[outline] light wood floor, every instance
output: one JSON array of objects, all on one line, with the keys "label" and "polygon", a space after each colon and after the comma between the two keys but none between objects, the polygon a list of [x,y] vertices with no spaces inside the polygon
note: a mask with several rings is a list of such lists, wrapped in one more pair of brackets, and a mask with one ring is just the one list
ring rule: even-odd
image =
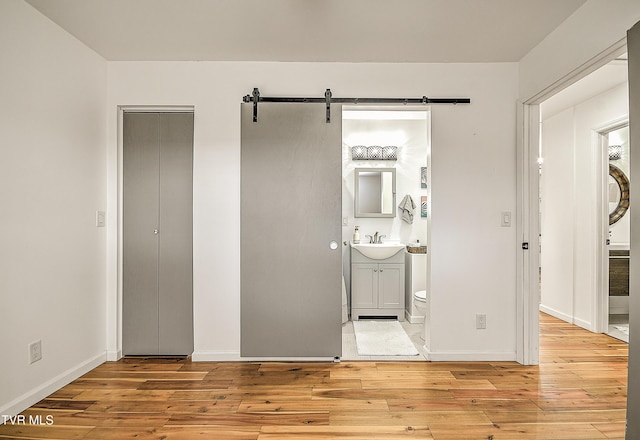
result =
[{"label": "light wood floor", "polygon": [[129,359],[104,364],[22,413],[27,419],[31,416],[53,417],[53,425],[0,425],[0,438],[25,439],[261,439],[397,439],[580,439],[623,438],[626,414],[627,344],[605,335],[594,334],[541,314],[541,365],[533,367],[506,362],[478,363],[383,362],[301,363],[196,363],[174,359]]}]

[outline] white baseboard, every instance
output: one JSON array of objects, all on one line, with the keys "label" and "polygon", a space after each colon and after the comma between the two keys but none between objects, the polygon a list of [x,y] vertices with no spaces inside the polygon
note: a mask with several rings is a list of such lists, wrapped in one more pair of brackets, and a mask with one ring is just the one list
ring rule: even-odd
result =
[{"label": "white baseboard", "polygon": [[609,296],[609,314],[629,314],[629,296]]},{"label": "white baseboard", "polygon": [[628,315],[629,313],[629,308],[628,306],[626,307],[610,307],[609,310],[610,314],[615,315]]},{"label": "white baseboard", "polygon": [[573,323],[574,324],[580,327],[590,331],[593,332],[595,331],[591,323],[591,322],[582,319],[576,318],[574,318]]},{"label": "white baseboard", "polygon": [[244,360],[240,356],[240,352],[236,351],[194,351],[191,356],[193,362],[213,362],[236,361],[240,361]]},{"label": "white baseboard", "polygon": [[517,357],[515,352],[439,352],[429,351],[425,344],[425,349],[427,349],[427,359],[434,362],[452,361],[453,362],[464,362],[468,361],[477,362],[498,362],[517,361]]},{"label": "white baseboard", "polygon": [[18,415],[21,412],[83,375],[102,364],[106,361],[106,353],[102,353],[67,370],[59,375],[22,395],[0,408],[0,414],[14,416]]},{"label": "white baseboard", "polygon": [[408,312],[410,311],[405,310],[405,318],[409,323],[414,324],[419,324],[424,323],[425,318],[424,315],[412,315]]},{"label": "white baseboard", "polygon": [[591,322],[578,318],[572,316],[543,305],[541,304],[539,307],[540,311],[550,315],[568,323],[573,324],[590,331],[594,331],[593,327]]},{"label": "white baseboard", "polygon": [[308,361],[331,362],[335,361],[333,357],[244,357],[240,355],[240,352],[234,351],[225,352],[223,351],[194,351],[191,356],[192,362],[259,362],[263,361],[266,362],[270,361],[281,362],[303,362]]},{"label": "white baseboard", "polygon": [[540,304],[539,309],[541,312],[545,313],[562,320],[569,323],[573,323],[573,318],[572,316],[556,310],[552,308],[546,306],[542,304]]},{"label": "white baseboard", "polygon": [[119,360],[123,357],[122,352],[121,350],[117,350],[113,351],[114,350],[108,350],[106,353],[106,361],[110,362],[114,362]]}]

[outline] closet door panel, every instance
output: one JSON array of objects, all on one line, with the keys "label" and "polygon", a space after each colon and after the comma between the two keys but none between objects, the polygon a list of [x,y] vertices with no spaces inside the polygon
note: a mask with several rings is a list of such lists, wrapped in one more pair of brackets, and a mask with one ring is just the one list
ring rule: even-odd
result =
[{"label": "closet door panel", "polygon": [[123,354],[158,354],[158,258],[158,235],[153,232],[158,226],[159,167],[158,126],[157,114],[133,113],[125,113],[123,127]]},{"label": "closet door panel", "polygon": [[193,221],[192,185],[193,153],[193,113],[177,113],[175,114],[160,114],[160,171],[159,272],[159,353],[170,355],[190,355],[193,351],[192,259],[193,247],[192,225]]}]

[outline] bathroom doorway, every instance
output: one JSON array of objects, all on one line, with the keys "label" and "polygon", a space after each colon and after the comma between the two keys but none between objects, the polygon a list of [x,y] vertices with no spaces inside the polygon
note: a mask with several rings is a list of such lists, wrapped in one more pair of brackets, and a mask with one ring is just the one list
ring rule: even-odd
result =
[{"label": "bathroom doorway", "polygon": [[[343,360],[428,360],[428,315],[431,310],[426,309],[427,323],[427,337],[425,341],[425,313],[416,309],[413,296],[416,291],[429,291],[430,277],[429,269],[431,255],[429,251],[431,208],[431,141],[430,108],[426,106],[343,106],[342,135],[342,226],[344,293],[342,337]],[[352,253],[357,252],[350,247],[357,226],[361,242],[369,241],[371,237],[384,236],[383,241],[403,244],[402,253],[391,257],[402,259],[389,264],[401,265],[402,285],[401,292],[393,294],[393,306],[381,306],[384,300],[381,295],[377,306],[375,299],[381,293],[369,295],[366,302],[357,299],[354,305]],[[393,216],[356,214],[356,170],[380,171],[393,170],[395,175],[394,212]],[[416,354],[403,355],[401,350],[385,355],[371,355],[357,340],[355,326],[366,327],[372,322],[380,322],[381,337],[392,337],[393,331],[384,328],[399,328],[409,339]],[[379,265],[373,268],[363,263],[357,263],[358,277],[370,280],[378,274]],[[411,211],[411,223],[404,219],[398,205],[409,197],[415,206]],[[415,249],[425,249],[423,254],[409,253],[405,250],[407,244],[420,245]],[[378,148],[385,148],[395,153],[391,156],[377,155]],[[353,306],[358,307],[359,313],[351,313]],[[399,285],[395,279],[389,286]],[[398,306],[403,311],[398,314]]]},{"label": "bathroom doorway", "polygon": [[604,315],[607,319],[606,326],[606,333],[625,342],[629,343],[629,280],[630,240],[629,185],[630,187],[629,130],[628,121],[624,121],[621,126],[617,125],[601,135],[608,165],[608,178],[605,184],[606,213],[608,218],[607,232],[608,254],[605,259],[608,263],[605,273],[607,280],[603,304],[603,308],[609,312]]}]

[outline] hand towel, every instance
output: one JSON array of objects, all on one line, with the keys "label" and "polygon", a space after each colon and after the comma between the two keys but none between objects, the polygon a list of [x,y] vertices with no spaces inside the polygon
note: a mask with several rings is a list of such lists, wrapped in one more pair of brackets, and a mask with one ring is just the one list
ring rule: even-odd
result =
[{"label": "hand towel", "polygon": [[412,225],[414,213],[413,212],[416,206],[410,195],[406,195],[398,206],[400,210],[402,220]]}]

